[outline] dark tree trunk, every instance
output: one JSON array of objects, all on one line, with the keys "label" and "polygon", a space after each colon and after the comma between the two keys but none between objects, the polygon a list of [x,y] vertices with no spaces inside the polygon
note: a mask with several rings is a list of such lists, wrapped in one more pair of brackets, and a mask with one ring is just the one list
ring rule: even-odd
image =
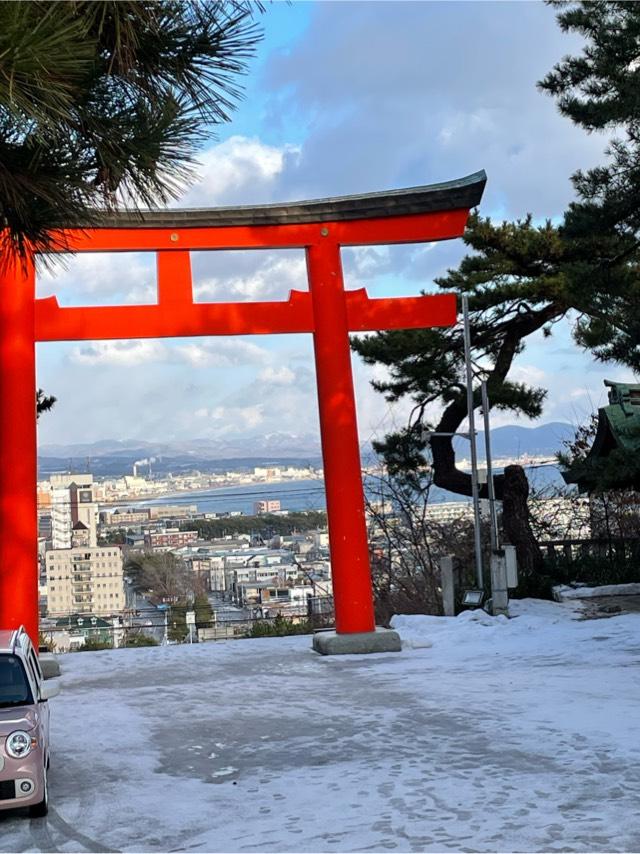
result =
[{"label": "dark tree trunk", "polygon": [[510,465],[505,468],[504,473],[502,494],[503,502],[503,524],[504,534],[507,542],[515,546],[516,550],[519,573],[523,576],[528,576],[541,571],[543,562],[542,554],[532,530],[530,522],[530,515],[527,501],[529,493],[529,484],[523,468],[518,465]]},{"label": "dark tree trunk", "polygon": [[[523,574],[540,571],[542,567],[542,555],[532,532],[527,502],[529,488],[524,470],[519,466],[508,466],[503,474],[494,476],[495,498],[503,503],[503,528],[510,543],[516,546],[519,568]],[[539,311],[528,312],[513,323],[500,348],[487,381],[488,393],[491,401],[494,391],[504,383],[523,338],[531,334],[565,312],[565,307],[553,302]],[[462,495],[472,496],[472,484],[470,475],[457,468],[451,435],[434,435],[430,441],[433,464],[434,485]],[[467,404],[466,395],[462,389],[447,405],[436,428],[435,433],[448,434],[456,433],[467,416]],[[480,388],[475,388],[474,393],[474,407],[480,406]],[[480,498],[489,498],[486,484],[479,487]]]}]

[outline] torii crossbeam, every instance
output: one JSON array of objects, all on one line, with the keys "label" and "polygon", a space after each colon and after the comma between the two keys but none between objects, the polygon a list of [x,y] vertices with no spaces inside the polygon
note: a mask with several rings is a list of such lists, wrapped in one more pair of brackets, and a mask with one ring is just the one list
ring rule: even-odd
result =
[{"label": "torii crossbeam", "polygon": [[[65,230],[63,245],[72,252],[156,252],[158,297],[156,305],[72,308],[60,308],[55,297],[35,299],[35,259],[0,273],[0,627],[12,629],[23,623],[37,644],[38,630],[37,510],[36,497],[37,465],[35,401],[35,343],[48,341],[311,332],[314,342],[337,633],[372,632],[375,628],[356,414],[348,333],[388,329],[446,326],[456,323],[455,295],[369,299],[365,290],[344,291],[341,263],[341,246],[428,242],[461,237],[471,208],[479,204],[487,177],[482,171],[457,181],[396,191],[289,204],[230,208],[114,214],[104,218],[98,227]],[[190,251],[246,249],[302,248],[306,251],[309,292],[293,291],[286,302],[199,304],[193,303]]]}]

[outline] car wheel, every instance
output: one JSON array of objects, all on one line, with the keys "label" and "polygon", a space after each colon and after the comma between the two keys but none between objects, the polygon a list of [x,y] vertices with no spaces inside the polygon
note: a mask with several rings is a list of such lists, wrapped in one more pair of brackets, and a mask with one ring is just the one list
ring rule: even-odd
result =
[{"label": "car wheel", "polygon": [[43,768],[43,785],[44,789],[43,798],[40,802],[29,807],[29,816],[32,818],[38,818],[46,816],[48,813],[49,804],[48,797],[48,776],[47,769]]}]

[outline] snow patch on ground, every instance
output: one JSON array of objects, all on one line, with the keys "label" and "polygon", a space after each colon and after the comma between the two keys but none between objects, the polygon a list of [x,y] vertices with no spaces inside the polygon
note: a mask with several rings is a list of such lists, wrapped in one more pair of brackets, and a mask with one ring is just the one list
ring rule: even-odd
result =
[{"label": "snow patch on ground", "polygon": [[639,851],[640,837],[637,809],[640,791],[640,613],[584,621],[578,604],[526,600],[511,602],[511,619],[493,618],[477,610],[452,618],[398,616],[393,623],[405,641],[402,653],[324,657],[311,652],[309,636],[61,655],[63,692],[52,701],[51,813],[47,821],[0,813],[1,851],[241,851],[245,852],[448,851]]},{"label": "snow patch on ground", "polygon": [[553,588],[553,593],[554,597],[559,603],[569,599],[583,599],[595,597],[617,596],[640,595],[640,583],[627,583],[629,584],[606,585],[591,587],[584,585],[574,586],[564,585],[560,585]]}]

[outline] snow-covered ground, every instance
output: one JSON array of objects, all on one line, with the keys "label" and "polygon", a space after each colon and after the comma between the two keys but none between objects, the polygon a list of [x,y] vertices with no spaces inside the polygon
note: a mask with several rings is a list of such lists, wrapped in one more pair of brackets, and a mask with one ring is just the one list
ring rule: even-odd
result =
[{"label": "snow-covered ground", "polygon": [[61,656],[63,692],[53,702],[52,811],[46,821],[0,814],[0,844],[2,851],[267,851],[640,851],[640,615],[632,614],[601,620],[578,620],[577,604],[528,601],[511,603],[514,619],[490,618],[482,612],[469,612],[457,618],[397,617],[395,623],[406,644],[402,654],[324,657],[311,652],[308,636]]},{"label": "snow-covered ground", "polygon": [[607,585],[591,587],[584,584],[572,586],[564,585],[560,585],[553,588],[553,594],[555,599],[561,602],[570,599],[575,599],[594,598],[612,596],[623,596],[640,595],[640,583]]}]

